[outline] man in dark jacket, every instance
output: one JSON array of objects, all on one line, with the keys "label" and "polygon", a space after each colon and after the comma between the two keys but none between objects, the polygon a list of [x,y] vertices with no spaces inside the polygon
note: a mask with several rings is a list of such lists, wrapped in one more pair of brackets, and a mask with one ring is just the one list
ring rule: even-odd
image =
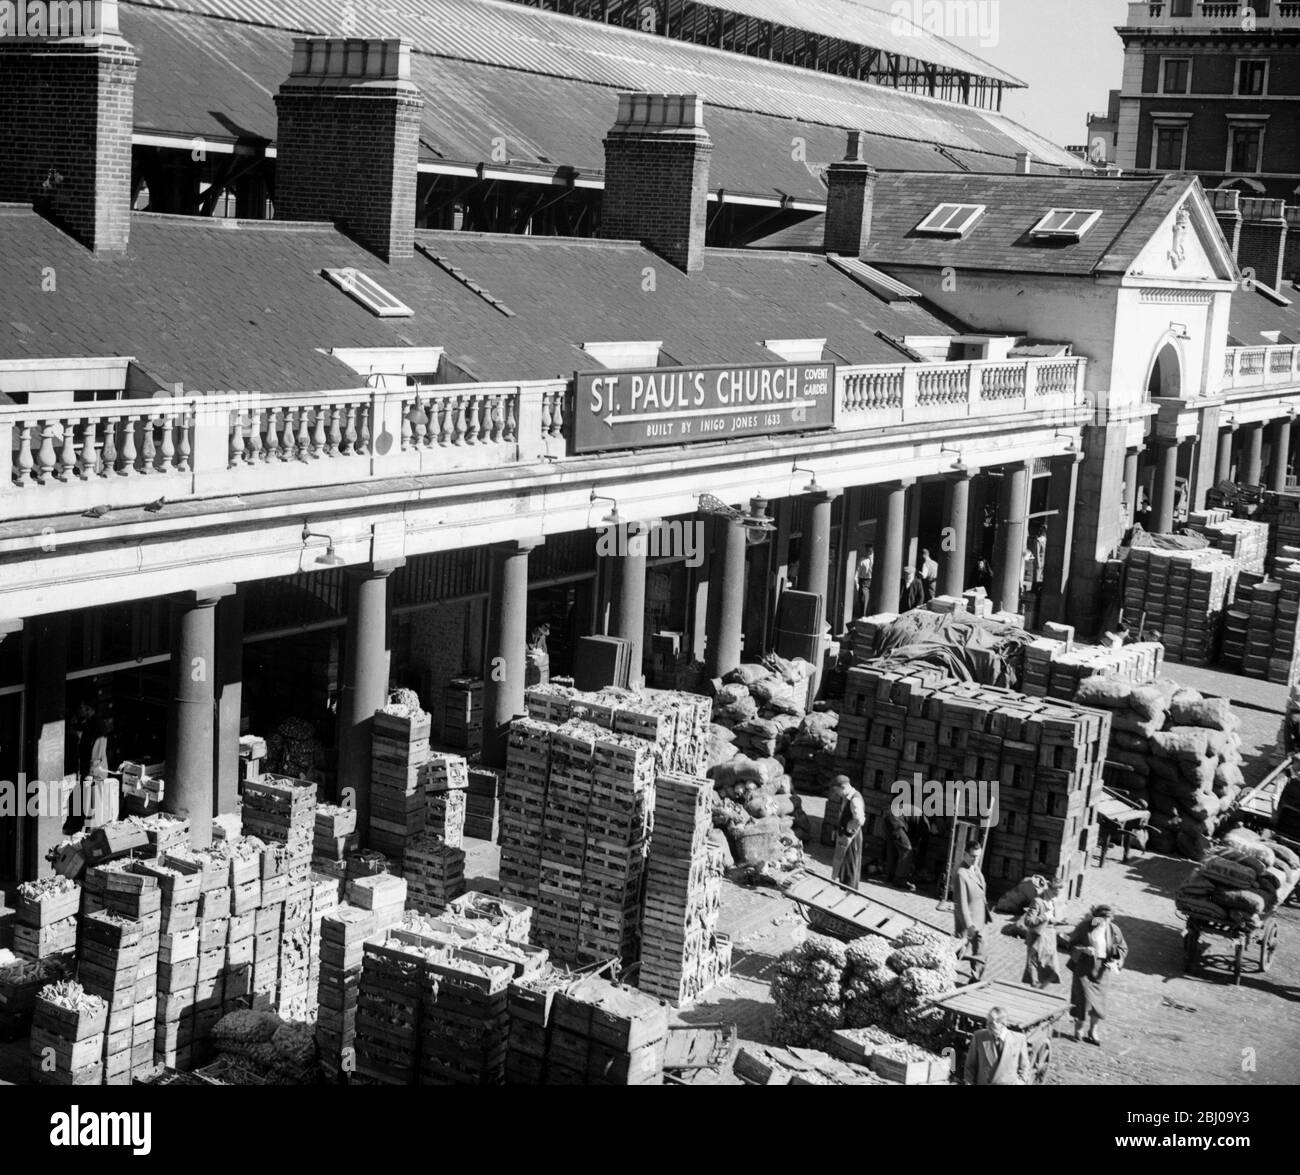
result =
[{"label": "man in dark jacket", "polygon": [[922,812],[912,805],[900,802],[891,804],[887,819],[887,836],[885,850],[885,876],[887,881],[911,892],[915,892],[916,886],[911,879],[916,856],[923,855],[930,830],[929,822]]}]

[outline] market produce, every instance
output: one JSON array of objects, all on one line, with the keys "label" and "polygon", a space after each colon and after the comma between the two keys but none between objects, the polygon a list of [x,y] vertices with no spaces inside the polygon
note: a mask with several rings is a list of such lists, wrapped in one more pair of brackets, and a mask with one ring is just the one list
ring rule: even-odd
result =
[{"label": "market produce", "polygon": [[810,933],[803,943],[780,958],[771,988],[775,1009],[771,1024],[772,1039],[777,1043],[799,1047],[826,1047],[832,1032],[843,1026],[842,979],[847,965],[846,946],[836,940]]},{"label": "market produce", "polygon": [[266,767],[271,772],[297,778],[305,777],[315,768],[317,760],[324,750],[316,736],[311,724],[300,718],[288,718],[268,737]]}]

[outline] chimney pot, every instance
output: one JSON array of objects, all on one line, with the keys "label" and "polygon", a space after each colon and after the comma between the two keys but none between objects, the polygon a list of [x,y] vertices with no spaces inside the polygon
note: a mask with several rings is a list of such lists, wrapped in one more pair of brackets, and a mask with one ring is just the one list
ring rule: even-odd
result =
[{"label": "chimney pot", "polygon": [[696,94],[658,94],[620,93],[616,119],[605,139],[605,181],[601,217],[601,236],[639,240],[686,273],[702,269],[706,234],[709,161],[713,146],[703,123],[703,98]]}]

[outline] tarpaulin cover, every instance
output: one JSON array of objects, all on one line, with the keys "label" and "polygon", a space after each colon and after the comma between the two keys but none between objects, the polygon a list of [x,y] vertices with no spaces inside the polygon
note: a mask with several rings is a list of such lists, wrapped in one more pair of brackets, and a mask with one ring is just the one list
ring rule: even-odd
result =
[{"label": "tarpaulin cover", "polygon": [[1194,534],[1175,535],[1150,533],[1136,526],[1129,544],[1131,548],[1141,548],[1171,550],[1193,550],[1206,548],[1212,544],[1204,535]]},{"label": "tarpaulin cover", "polygon": [[1027,631],[1016,626],[959,613],[943,614],[918,609],[903,614],[884,631],[877,660],[896,665],[921,662],[942,669],[957,679],[1013,688],[1018,678],[1017,667],[1021,650],[1033,638]]}]

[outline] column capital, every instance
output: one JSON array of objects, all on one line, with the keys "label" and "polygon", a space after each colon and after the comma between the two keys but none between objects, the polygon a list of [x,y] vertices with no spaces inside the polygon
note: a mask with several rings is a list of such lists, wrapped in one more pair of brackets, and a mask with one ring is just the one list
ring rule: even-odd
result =
[{"label": "column capital", "polygon": [[222,599],[235,594],[236,585],[232,583],[215,585],[183,591],[176,594],[174,598],[181,604],[188,607],[213,607]]},{"label": "column capital", "polygon": [[904,490],[914,487],[917,483],[916,477],[894,479],[881,483],[876,483],[877,488],[889,491]]},{"label": "column capital", "polygon": [[349,566],[345,569],[348,576],[353,579],[358,580],[385,578],[404,566],[406,562],[405,556],[381,560],[370,563]]},{"label": "column capital", "polygon": [[813,491],[806,491],[800,495],[812,503],[831,502],[842,496],[843,490],[819,487]]},{"label": "column capital", "polygon": [[495,554],[508,555],[526,554],[539,547],[543,546],[545,542],[545,537],[539,536],[499,542],[491,545],[491,549]]},{"label": "column capital", "polygon": [[969,480],[983,471],[979,465],[967,465],[962,470],[952,469],[946,470],[940,475],[942,480],[958,482]]}]

